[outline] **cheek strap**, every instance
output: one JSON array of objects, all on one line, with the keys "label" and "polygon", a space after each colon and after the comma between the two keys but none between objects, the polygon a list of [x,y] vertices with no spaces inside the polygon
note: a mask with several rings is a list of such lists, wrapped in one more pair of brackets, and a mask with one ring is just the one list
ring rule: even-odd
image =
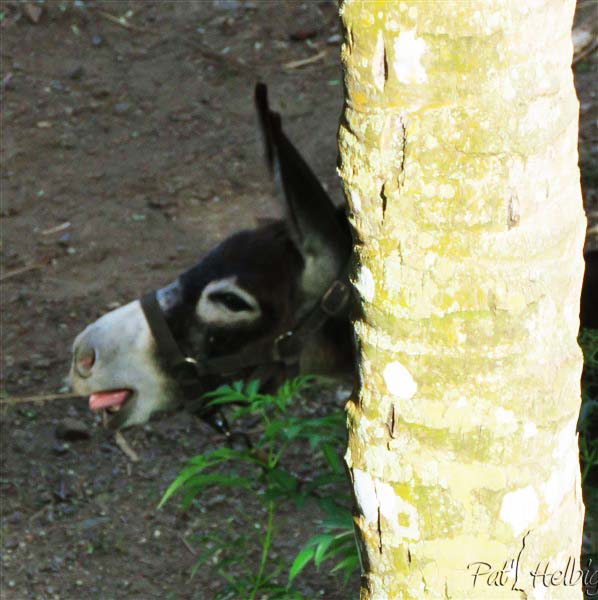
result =
[{"label": "cheek strap", "polygon": [[311,309],[293,328],[280,334],[273,339],[265,339],[254,342],[232,354],[196,359],[183,353],[173,336],[156,296],[156,292],[149,292],[141,298],[140,303],[161,357],[186,395],[186,408],[206,421],[219,432],[228,432],[226,422],[217,409],[205,406],[207,402],[202,396],[213,387],[214,377],[241,375],[251,369],[255,378],[261,379],[275,367],[284,369],[288,377],[298,373],[300,356],[306,341],[330,319],[339,316],[346,311],[350,298],[350,287],[345,283],[335,279]]}]

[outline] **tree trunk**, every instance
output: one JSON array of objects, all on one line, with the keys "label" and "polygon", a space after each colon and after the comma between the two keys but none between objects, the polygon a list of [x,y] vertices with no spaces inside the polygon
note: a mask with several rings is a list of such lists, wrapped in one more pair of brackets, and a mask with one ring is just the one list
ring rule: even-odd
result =
[{"label": "tree trunk", "polygon": [[581,353],[576,343],[585,227],[577,163],[578,104],[573,86],[570,33],[575,1],[539,0],[533,3],[510,0],[419,2],[344,0],[340,8],[346,35],[342,55],[345,70],[346,102],[339,135],[341,169],[355,242],[354,284],[362,301],[354,323],[359,351],[359,389],[348,407],[350,433],[346,461],[351,474],[356,502],[355,520],[363,569],[361,598],[581,598],[580,552],[583,515],[576,430],[580,399]]}]

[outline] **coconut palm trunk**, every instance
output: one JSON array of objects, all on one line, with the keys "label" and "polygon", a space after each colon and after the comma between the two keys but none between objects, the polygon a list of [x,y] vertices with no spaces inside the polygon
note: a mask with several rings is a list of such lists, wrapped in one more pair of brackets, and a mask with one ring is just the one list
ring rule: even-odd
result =
[{"label": "coconut palm trunk", "polygon": [[575,3],[571,0],[402,1],[344,0],[341,5],[346,101],[339,136],[341,173],[347,197],[355,244],[354,284],[361,300],[354,322],[359,354],[359,385],[348,407],[350,433],[346,457],[356,501],[355,522],[362,563],[361,599],[424,598],[581,598],[582,574],[579,561],[583,514],[576,429],[580,400],[581,353],[576,343],[585,227],[577,163],[578,103],[572,83],[570,34]]}]

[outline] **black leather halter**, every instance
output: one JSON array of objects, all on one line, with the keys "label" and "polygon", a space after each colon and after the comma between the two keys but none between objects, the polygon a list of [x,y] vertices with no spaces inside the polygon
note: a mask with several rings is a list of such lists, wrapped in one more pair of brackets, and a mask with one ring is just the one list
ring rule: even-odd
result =
[{"label": "black leather halter", "polygon": [[186,400],[185,409],[196,414],[219,432],[228,434],[228,427],[222,414],[218,411],[211,410],[202,396],[213,388],[216,376],[234,376],[253,368],[252,379],[261,379],[260,375],[275,367],[283,367],[287,376],[292,376],[298,372],[301,352],[307,340],[315,333],[331,318],[339,316],[347,306],[350,295],[350,286],[336,279],[328,288],[317,303],[294,327],[273,339],[268,339],[255,342],[232,354],[199,359],[183,353],[174,338],[157,299],[155,290],[141,297],[140,303],[162,359],[183,390]]}]

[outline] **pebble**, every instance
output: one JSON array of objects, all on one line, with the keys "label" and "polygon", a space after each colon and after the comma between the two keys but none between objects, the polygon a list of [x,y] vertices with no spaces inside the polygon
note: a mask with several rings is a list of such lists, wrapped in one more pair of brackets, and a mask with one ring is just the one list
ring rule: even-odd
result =
[{"label": "pebble", "polygon": [[67,444],[57,442],[53,444],[52,448],[52,452],[56,455],[60,456],[68,453],[70,446]]},{"label": "pebble", "polygon": [[90,432],[88,426],[80,420],[72,417],[66,417],[60,421],[55,430],[55,435],[58,439],[68,441],[75,441],[86,440],[90,438]]},{"label": "pebble", "polygon": [[71,237],[70,233],[66,232],[62,234],[61,234],[58,239],[58,244],[63,246],[67,246],[71,238]]},{"label": "pebble", "polygon": [[81,65],[77,65],[68,70],[68,77],[73,80],[78,80],[85,74],[85,70],[83,66]]},{"label": "pebble", "polygon": [[94,34],[91,39],[92,46],[96,47],[96,48],[101,46],[104,44],[104,40],[102,36],[98,34]]},{"label": "pebble", "polygon": [[130,110],[131,106],[129,103],[125,102],[118,102],[114,107],[114,113],[118,115],[120,115],[124,114]]},{"label": "pebble", "polygon": [[59,92],[63,92],[65,91],[65,87],[61,82],[57,80],[53,80],[50,84],[50,89],[51,87],[52,91]]},{"label": "pebble", "polygon": [[11,524],[17,524],[21,522],[23,517],[23,515],[20,511],[16,511],[7,517],[7,522]]}]

